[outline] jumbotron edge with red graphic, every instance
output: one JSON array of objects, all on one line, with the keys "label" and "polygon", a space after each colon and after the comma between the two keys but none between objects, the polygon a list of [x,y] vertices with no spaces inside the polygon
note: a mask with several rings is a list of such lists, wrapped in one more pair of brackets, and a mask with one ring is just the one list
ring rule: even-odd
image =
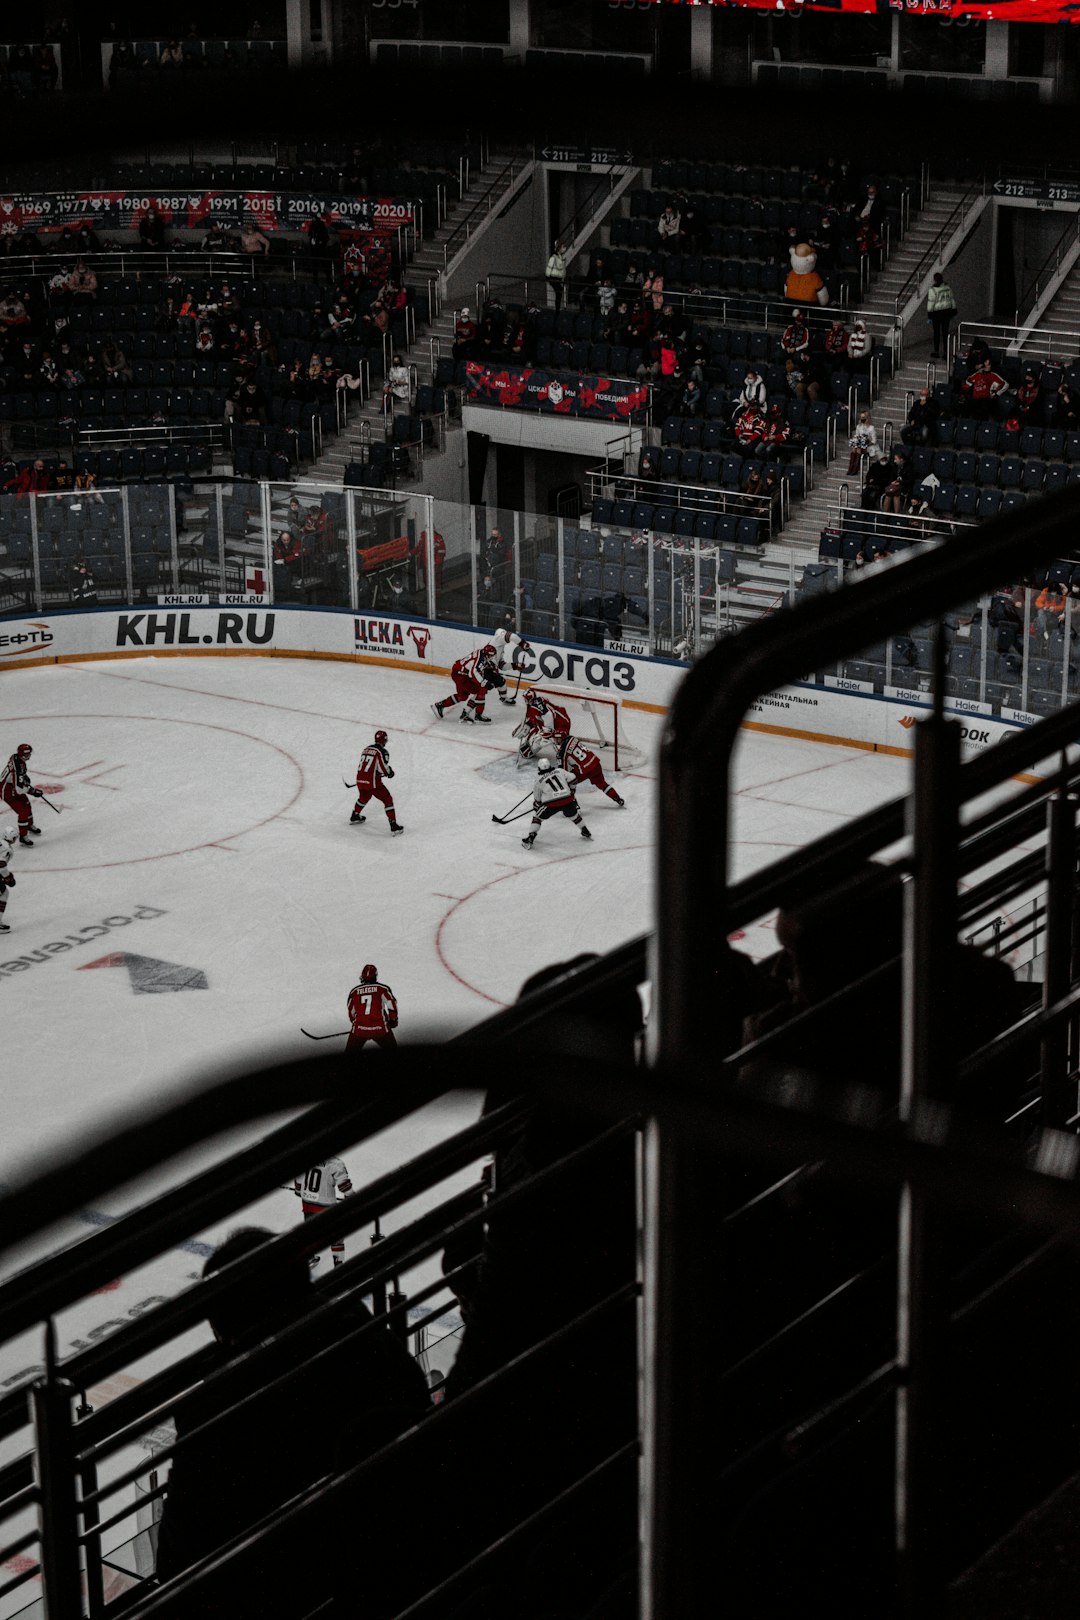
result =
[{"label": "jumbotron edge with red graphic", "polygon": [[709,5],[793,12],[807,10],[867,14],[898,13],[956,18],[963,17],[986,20],[1036,22],[1040,23],[1075,22],[1080,18],[1080,0],[996,0],[992,3],[981,3],[977,0],[652,0],[653,4]]}]

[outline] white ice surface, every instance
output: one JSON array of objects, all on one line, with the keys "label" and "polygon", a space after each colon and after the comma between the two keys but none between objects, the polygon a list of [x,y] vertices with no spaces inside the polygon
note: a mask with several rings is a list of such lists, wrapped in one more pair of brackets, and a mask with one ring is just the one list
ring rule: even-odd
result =
[{"label": "white ice surface", "polygon": [[[300,1032],[343,1030],[346,993],[370,960],[399,996],[403,1040],[461,1030],[514,999],[523,979],[542,965],[588,950],[604,951],[650,927],[655,785],[652,763],[620,778],[624,811],[586,787],[580,801],[595,837],[586,845],[567,821],[545,824],[533,852],[520,848],[521,826],[497,827],[490,820],[525,794],[533,778],[513,765],[511,729],[522,711],[490,703],[487,728],[434,719],[428,704],[446,692],[446,679],[313,660],[202,658],[93,662],[3,674],[0,757],[30,740],[33,774],[63,815],[38,807],[43,836],[34,852],[17,849],[0,961],[42,952],[28,971],[0,976],[2,1032],[0,1182],[115,1118],[227,1067],[314,1053]],[[747,733],[737,750],[733,866],[739,876],[905,790],[909,764],[895,757]],[[60,1354],[114,1329],[148,1301],[183,1289],[237,1217],[61,1315]],[[343,1153],[360,1186],[472,1116],[473,1098],[451,1096],[376,1141]],[[392,838],[375,800],[363,826],[349,826],[349,779],[361,749],[380,725],[387,730],[402,837]],[[87,964],[121,950],[203,970],[209,989],[136,995],[122,966],[84,971]],[[140,1201],[148,1189],[131,1187],[53,1233],[49,1242],[72,1242]],[[41,1357],[37,1334],[0,1349],[0,1391],[21,1380]],[[282,1190],[262,1199],[242,1216],[281,1231],[299,1217],[298,1202]],[[143,906],[163,914],[126,923],[54,955],[42,947]],[[632,742],[652,761],[662,721],[632,710],[625,719]],[[757,956],[772,949],[772,931],[764,926],[743,944]],[[167,1182],[220,1154],[220,1144],[167,1173]],[[26,1251],[0,1264],[6,1276],[30,1258]]]}]

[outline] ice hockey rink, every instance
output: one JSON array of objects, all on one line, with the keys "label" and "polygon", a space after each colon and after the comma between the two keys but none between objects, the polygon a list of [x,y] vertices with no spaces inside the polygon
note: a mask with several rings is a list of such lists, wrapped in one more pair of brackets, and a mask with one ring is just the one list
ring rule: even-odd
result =
[{"label": "ice hockey rink", "polygon": [[[523,710],[490,702],[491,726],[436,720],[428,705],[449,690],[446,678],[353,664],[236,656],[92,661],[4,673],[0,755],[29,740],[32,774],[61,815],[36,800],[42,836],[33,852],[17,846],[0,960],[4,1128],[0,1180],[12,1185],[29,1167],[128,1112],[230,1068],[342,1048],[344,1038],[316,1047],[300,1033],[344,1031],[346,994],[370,961],[399,996],[402,1040],[460,1031],[515,999],[523,979],[539,967],[586,950],[603,951],[650,928],[659,716],[627,710],[626,731],[645,762],[618,778],[625,810],[584,786],[579,800],[594,837],[586,844],[564,818],[545,824],[533,851],[521,849],[522,827],[492,824],[530,789],[533,771],[517,769],[511,732]],[[747,732],[738,747],[734,866],[740,875],[905,790],[909,767],[903,758]],[[184,1288],[234,1219],[66,1313],[58,1324],[62,1356],[108,1332],[152,1301]],[[355,1186],[365,1182],[473,1114],[474,1097],[454,1096],[359,1150],[341,1146]],[[396,809],[406,833],[393,838],[375,800],[363,825],[348,824],[358,752],[379,726],[388,731]],[[56,1241],[73,1242],[136,1204],[147,1190],[133,1187],[55,1231]],[[40,1362],[40,1344],[30,1340],[0,1350],[0,1391],[24,1380]],[[279,1189],[245,1216],[279,1231],[299,1219],[298,1200]],[[744,946],[760,956],[773,948],[768,927]],[[3,1276],[25,1264],[26,1253],[4,1258]],[[203,1164],[222,1151],[220,1144],[188,1162]]]}]

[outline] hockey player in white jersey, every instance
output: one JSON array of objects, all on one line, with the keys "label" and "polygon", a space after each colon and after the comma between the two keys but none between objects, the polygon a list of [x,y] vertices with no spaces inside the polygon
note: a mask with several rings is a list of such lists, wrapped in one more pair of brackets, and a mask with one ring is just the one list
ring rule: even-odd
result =
[{"label": "hockey player in white jersey", "polygon": [[567,774],[554,766],[550,759],[542,757],[537,762],[537,778],[534,793],[532,824],[528,833],[522,840],[523,847],[532,848],[541,823],[560,813],[572,819],[584,839],[591,839],[591,834],[584,822],[577,804],[574,789]]},{"label": "hockey player in white jersey", "polygon": [[[522,668],[524,654],[531,650],[528,642],[507,625],[495,631],[492,640],[496,655],[496,667],[501,672],[505,669],[518,673]],[[516,692],[511,694],[505,685],[498,688],[499,701],[512,706],[516,701]]]},{"label": "hockey player in white jersey", "polygon": [[[293,1190],[302,1200],[302,1210],[305,1220],[330,1207],[353,1190],[351,1180],[343,1161],[338,1158],[331,1158],[312,1167],[301,1177],[295,1179]],[[334,1266],[343,1264],[345,1251],[343,1237],[330,1243]],[[315,1255],[310,1262],[313,1268],[318,1264],[319,1256]]]},{"label": "hockey player in white jersey", "polygon": [[17,828],[13,825],[8,825],[0,833],[0,932],[7,933],[11,928],[4,920],[8,897],[8,891],[15,886],[16,879],[9,869],[12,852],[18,838]]}]

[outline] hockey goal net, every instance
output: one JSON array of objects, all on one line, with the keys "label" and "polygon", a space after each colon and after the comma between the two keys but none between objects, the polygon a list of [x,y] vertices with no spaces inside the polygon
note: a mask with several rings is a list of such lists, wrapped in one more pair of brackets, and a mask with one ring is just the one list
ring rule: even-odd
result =
[{"label": "hockey goal net", "polygon": [[635,768],[645,763],[646,755],[631,743],[626,731],[621,701],[616,698],[533,684],[528,690],[539,692],[547,701],[565,709],[570,719],[571,734],[597,752],[605,763],[617,771]]}]

